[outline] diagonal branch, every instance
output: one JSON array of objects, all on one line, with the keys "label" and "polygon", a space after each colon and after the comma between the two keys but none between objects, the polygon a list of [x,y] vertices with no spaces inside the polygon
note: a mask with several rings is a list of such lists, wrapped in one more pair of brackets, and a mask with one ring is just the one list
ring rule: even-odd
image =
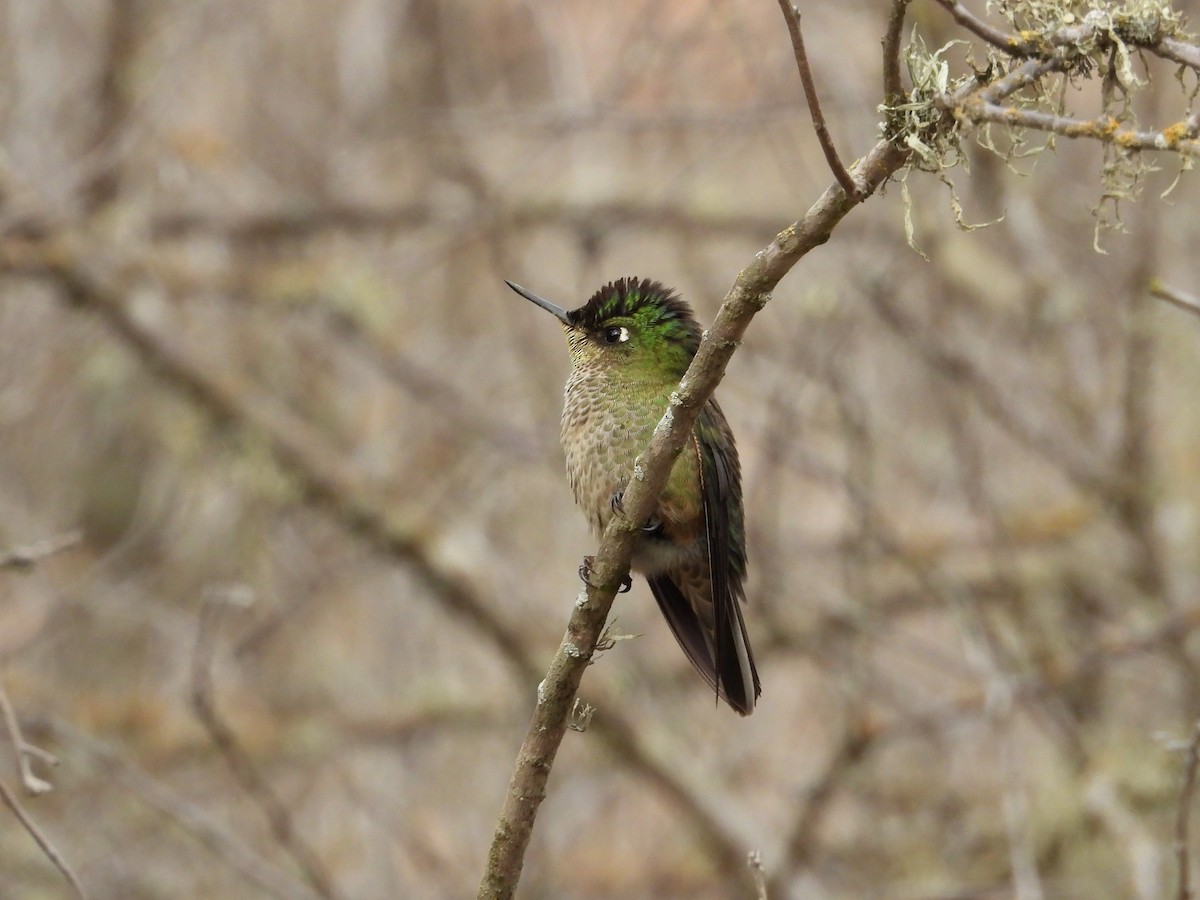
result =
[{"label": "diagonal branch", "polygon": [[961,25],[988,43],[1014,56],[1032,55],[1032,48],[1028,47],[1020,38],[996,28],[977,16],[956,0],[935,0]]},{"label": "diagonal branch", "polygon": [[250,883],[264,895],[284,900],[320,900],[320,896],[306,883],[300,881],[289,872],[282,871],[255,851],[246,837],[233,831],[196,803],[150,775],[122,755],[117,748],[57,717],[41,716],[28,721],[30,730],[43,733],[64,746],[80,766],[96,769],[104,781],[120,787],[163,816],[209,851],[213,857]]},{"label": "diagonal branch", "polygon": [[134,352],[180,392],[185,393],[216,418],[243,424],[267,434],[276,459],[301,483],[307,501],[332,511],[347,529],[402,564],[451,611],[486,634],[518,672],[536,673],[520,630],[506,622],[493,605],[483,601],[460,574],[436,565],[421,537],[397,526],[354,469],[331,448],[321,431],[246,378],[210,364],[174,331],[156,326],[150,317],[137,314],[128,299],[133,286],[147,281],[170,281],[173,273],[81,232],[65,231],[44,241],[8,240],[0,243],[0,271],[53,279],[73,303],[97,313]]},{"label": "diagonal branch", "polygon": [[264,814],[276,842],[292,859],[314,891],[322,898],[338,897],[330,874],[316,853],[296,830],[291,812],[264,776],[226,719],[219,713],[214,700],[211,668],[215,637],[226,602],[223,598],[209,598],[202,607],[192,660],[191,702],[196,715],[237,782]]},{"label": "diagonal branch", "polygon": [[78,898],[86,898],[87,894],[81,882],[55,846],[30,817],[21,805],[15,794],[0,779],[0,798],[67,881]]},{"label": "diagonal branch", "polygon": [[1194,896],[1191,886],[1191,879],[1189,853],[1189,837],[1191,810],[1197,779],[1197,770],[1200,766],[1200,723],[1196,723],[1185,749],[1185,759],[1181,783],[1180,797],[1175,826],[1175,852],[1179,873],[1177,900],[1191,900]]},{"label": "diagonal branch", "polygon": [[627,574],[639,523],[649,517],[674,462],[690,434],[701,407],[712,394],[753,316],[765,306],[778,282],[806,253],[826,242],[843,217],[905,164],[909,153],[884,140],[854,166],[854,174],[864,189],[862,195],[849,193],[840,182],[829,187],[801,219],[777,235],[738,276],[647,447],[635,465],[635,474],[623,493],[625,515],[612,518],[592,563],[592,582],[578,597],[562,642],[540,687],[533,717],[515,763],[509,789],[500,814],[478,896],[483,900],[513,897],[535,821],[584,671],[592,658],[618,587]]},{"label": "diagonal branch", "polygon": [[1149,292],[1154,297],[1165,301],[1195,315],[1200,315],[1200,299],[1185,294],[1164,284],[1155,278],[1150,285]]},{"label": "diagonal branch", "polygon": [[49,792],[53,786],[33,772],[29,760],[30,755],[45,755],[52,764],[57,764],[57,760],[29,744],[25,740],[15,712],[2,683],[0,683],[0,717],[4,722],[13,747],[18,771],[23,786],[28,795],[35,796]]},{"label": "diagonal branch", "polygon": [[778,0],[786,22],[793,47],[797,66],[818,141],[830,168],[842,189],[849,198],[862,199],[865,195],[847,171],[840,159],[827,128],[821,108],[803,40],[800,23],[800,13],[791,0]]},{"label": "diagonal branch", "polygon": [[45,559],[79,545],[83,539],[83,531],[73,530],[63,534],[44,539],[28,545],[11,547],[0,551],[0,570],[7,569],[24,572],[29,570]]}]

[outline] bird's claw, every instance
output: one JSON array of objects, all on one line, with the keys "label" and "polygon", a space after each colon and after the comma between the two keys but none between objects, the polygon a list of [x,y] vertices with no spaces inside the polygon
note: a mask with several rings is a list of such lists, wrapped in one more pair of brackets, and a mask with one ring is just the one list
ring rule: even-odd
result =
[{"label": "bird's claw", "polygon": [[[642,527],[642,531],[649,535],[657,535],[662,533],[664,527],[662,520],[655,516],[651,516]],[[613,493],[610,499],[610,507],[613,513],[623,516],[625,512],[623,504],[623,489]]]},{"label": "bird's claw", "polygon": [[[590,580],[591,570],[595,557],[590,555],[584,557],[578,571],[580,579],[589,587],[598,587]],[[632,584],[632,580],[631,576],[627,574],[618,587],[617,593],[625,593],[631,590]]]}]

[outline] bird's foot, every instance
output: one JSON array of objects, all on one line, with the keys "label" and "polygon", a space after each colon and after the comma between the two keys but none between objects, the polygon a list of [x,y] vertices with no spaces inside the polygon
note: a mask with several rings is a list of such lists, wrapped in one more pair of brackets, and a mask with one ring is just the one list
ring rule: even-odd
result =
[{"label": "bird's foot", "polygon": [[624,515],[623,496],[623,490],[618,490],[611,495],[610,502],[610,508],[614,514]]},{"label": "bird's foot", "polygon": [[[642,527],[644,534],[658,536],[663,532],[664,526],[661,520],[655,516],[651,516]],[[615,491],[610,500],[610,508],[616,514],[624,516],[623,495],[623,491]]]},{"label": "bird's foot", "polygon": [[[598,587],[591,580],[591,570],[594,563],[594,556],[584,556],[583,561],[578,570],[579,577],[588,587]],[[632,583],[631,576],[627,574],[622,581],[617,590],[617,593],[626,593],[631,589]]]}]

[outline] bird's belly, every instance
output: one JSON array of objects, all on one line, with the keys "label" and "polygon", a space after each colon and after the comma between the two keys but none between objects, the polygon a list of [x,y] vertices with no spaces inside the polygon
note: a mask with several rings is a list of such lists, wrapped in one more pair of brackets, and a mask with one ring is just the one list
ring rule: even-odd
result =
[{"label": "bird's belly", "polygon": [[632,474],[635,459],[648,441],[654,425],[649,416],[633,416],[627,405],[614,403],[611,396],[615,390],[609,385],[569,383],[561,424],[561,437],[570,487],[592,530],[601,533],[612,516],[612,495],[624,488]]},{"label": "bird's belly", "polygon": [[[635,460],[648,444],[658,419],[650,418],[643,422],[592,407],[580,416],[580,407],[569,404],[564,413],[562,435],[568,479],[576,500],[594,533],[601,534],[613,516],[613,495],[625,488],[633,474]],[[691,559],[700,547],[703,523],[697,466],[694,455],[687,447],[677,460],[653,516],[664,526],[661,533],[639,537],[634,549],[632,568],[644,574],[655,574]]]},{"label": "bird's belly", "polygon": [[631,569],[646,576],[651,576],[671,570],[676,570],[693,561],[703,553],[701,545],[695,541],[680,543],[658,536],[643,536],[635,542],[631,563]]}]

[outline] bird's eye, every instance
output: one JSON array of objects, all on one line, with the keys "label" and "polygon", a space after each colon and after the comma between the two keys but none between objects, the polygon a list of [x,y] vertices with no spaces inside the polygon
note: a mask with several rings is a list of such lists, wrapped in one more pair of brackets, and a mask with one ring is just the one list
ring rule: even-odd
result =
[{"label": "bird's eye", "polygon": [[601,337],[606,344],[614,344],[623,343],[629,340],[629,332],[627,328],[623,326],[611,326],[602,330]]}]

